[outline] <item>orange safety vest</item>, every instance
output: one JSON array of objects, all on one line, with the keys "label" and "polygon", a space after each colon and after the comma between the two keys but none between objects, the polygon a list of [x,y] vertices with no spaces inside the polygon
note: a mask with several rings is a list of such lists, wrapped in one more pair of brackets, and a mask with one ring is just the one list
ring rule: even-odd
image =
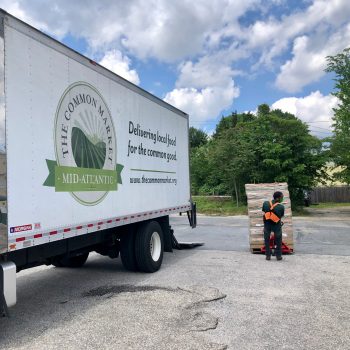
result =
[{"label": "orange safety vest", "polygon": [[271,203],[273,202],[269,201],[270,207],[270,211],[265,213],[264,216],[265,220],[269,220],[275,223],[277,223],[281,220],[280,219],[273,211],[274,208],[279,204],[278,202],[273,204]]}]

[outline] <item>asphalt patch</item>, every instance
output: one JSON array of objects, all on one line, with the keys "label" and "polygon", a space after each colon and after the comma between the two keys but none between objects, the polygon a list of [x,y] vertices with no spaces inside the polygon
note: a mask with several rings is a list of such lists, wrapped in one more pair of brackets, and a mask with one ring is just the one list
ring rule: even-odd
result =
[{"label": "asphalt patch", "polygon": [[82,296],[85,297],[94,297],[115,294],[128,293],[147,292],[160,290],[161,291],[168,291],[173,293],[174,289],[164,287],[154,286],[138,286],[126,284],[124,285],[108,285],[102,286],[95,288],[83,293]]}]

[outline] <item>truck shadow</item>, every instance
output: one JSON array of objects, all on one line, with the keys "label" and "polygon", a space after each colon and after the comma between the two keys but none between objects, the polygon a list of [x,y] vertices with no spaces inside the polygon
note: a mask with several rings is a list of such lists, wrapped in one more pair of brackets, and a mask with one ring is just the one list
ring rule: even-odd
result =
[{"label": "truck shadow", "polygon": [[[109,298],[113,294],[142,291],[150,291],[158,289],[167,290],[166,286],[160,286],[156,274],[126,271],[122,265],[120,259],[110,259],[93,253],[84,266],[77,269],[56,268],[51,266],[43,266],[20,272],[17,276],[17,305],[10,309],[10,318],[0,318],[0,349],[25,346],[29,338],[36,337],[47,331],[54,329],[78,316],[83,319],[84,313],[102,303],[105,298]],[[184,255],[175,254],[165,254],[161,271],[169,269]],[[185,256],[189,256],[195,252],[186,251]]]}]

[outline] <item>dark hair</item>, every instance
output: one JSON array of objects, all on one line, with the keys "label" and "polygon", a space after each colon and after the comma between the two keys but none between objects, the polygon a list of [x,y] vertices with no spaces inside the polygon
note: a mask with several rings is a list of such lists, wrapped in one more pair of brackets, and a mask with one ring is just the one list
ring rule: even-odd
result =
[{"label": "dark hair", "polygon": [[283,198],[283,193],[279,191],[276,191],[273,195],[273,197],[275,200],[281,198]]}]

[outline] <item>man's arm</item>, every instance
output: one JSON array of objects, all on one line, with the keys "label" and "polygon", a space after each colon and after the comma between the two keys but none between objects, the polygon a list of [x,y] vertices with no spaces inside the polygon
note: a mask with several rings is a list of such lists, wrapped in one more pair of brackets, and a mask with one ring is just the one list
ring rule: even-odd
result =
[{"label": "man's arm", "polygon": [[268,209],[266,205],[267,202],[266,201],[263,203],[262,210],[264,212],[265,212],[269,211],[269,207]]}]

